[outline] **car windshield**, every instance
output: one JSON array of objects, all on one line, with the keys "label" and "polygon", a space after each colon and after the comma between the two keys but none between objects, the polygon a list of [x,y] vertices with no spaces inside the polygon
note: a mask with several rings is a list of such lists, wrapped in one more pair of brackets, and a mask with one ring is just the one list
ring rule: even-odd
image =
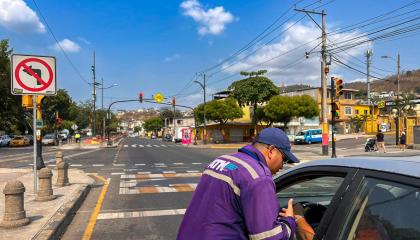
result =
[{"label": "car windshield", "polygon": [[300,132],[299,132],[295,135],[298,136],[304,136],[306,134],[302,131]]},{"label": "car windshield", "polygon": [[14,140],[22,140],[24,138],[22,137],[15,137]]},{"label": "car windshield", "polygon": [[53,139],[53,135],[46,135],[45,134],[44,139]]}]

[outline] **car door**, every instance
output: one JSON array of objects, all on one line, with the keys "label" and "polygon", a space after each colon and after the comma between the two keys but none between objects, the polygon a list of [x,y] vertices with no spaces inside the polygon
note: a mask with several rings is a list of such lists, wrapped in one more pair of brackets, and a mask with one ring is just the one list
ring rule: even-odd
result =
[{"label": "car door", "polygon": [[364,239],[375,240],[397,240],[420,239],[420,179],[396,174],[365,170],[360,170],[349,188],[349,192],[345,197],[338,208],[339,210],[331,222],[335,223],[336,228],[329,228],[325,235],[325,239],[364,240]]},{"label": "car door", "polygon": [[295,203],[298,202],[302,204],[305,209],[304,217],[314,230],[316,234],[315,239],[322,239],[322,237],[330,225],[330,221],[348,188],[357,170],[351,168],[331,166],[311,166],[295,169],[291,169],[274,179],[276,186],[276,192],[279,203],[281,207],[286,207],[288,199],[293,198]]}]

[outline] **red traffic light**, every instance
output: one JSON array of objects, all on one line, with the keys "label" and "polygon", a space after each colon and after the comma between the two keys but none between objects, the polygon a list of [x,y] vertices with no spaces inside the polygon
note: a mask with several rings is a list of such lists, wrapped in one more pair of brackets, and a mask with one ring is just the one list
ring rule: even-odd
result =
[{"label": "red traffic light", "polygon": [[337,81],[336,79],[336,85],[340,85],[343,84],[343,80],[342,79],[338,79]]},{"label": "red traffic light", "polygon": [[172,105],[175,106],[176,104],[176,100],[174,96],[172,99]]},{"label": "red traffic light", "polygon": [[142,104],[143,100],[143,94],[141,91],[139,94],[139,100]]}]

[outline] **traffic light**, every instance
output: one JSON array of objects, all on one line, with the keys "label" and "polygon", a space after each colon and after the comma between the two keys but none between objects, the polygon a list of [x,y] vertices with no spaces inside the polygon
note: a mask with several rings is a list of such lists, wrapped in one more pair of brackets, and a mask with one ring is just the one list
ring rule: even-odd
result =
[{"label": "traffic light", "polygon": [[139,94],[139,100],[141,104],[143,101],[143,94],[141,91]]},{"label": "traffic light", "polygon": [[176,100],[174,96],[172,99],[172,105],[175,106],[176,104]]},{"label": "traffic light", "polygon": [[31,95],[22,95],[22,107],[27,108],[33,108],[33,99]]},{"label": "traffic light", "polygon": [[343,80],[339,78],[334,78],[335,83],[335,87],[336,97],[339,98],[342,94],[343,96]]}]

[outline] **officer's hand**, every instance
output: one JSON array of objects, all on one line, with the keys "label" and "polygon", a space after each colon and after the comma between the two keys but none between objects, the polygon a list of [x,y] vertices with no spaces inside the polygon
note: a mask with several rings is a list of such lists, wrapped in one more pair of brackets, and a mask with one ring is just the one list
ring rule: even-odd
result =
[{"label": "officer's hand", "polygon": [[294,217],[293,204],[293,199],[289,199],[288,204],[287,210],[286,208],[282,208],[281,212],[278,214],[282,217]]}]

